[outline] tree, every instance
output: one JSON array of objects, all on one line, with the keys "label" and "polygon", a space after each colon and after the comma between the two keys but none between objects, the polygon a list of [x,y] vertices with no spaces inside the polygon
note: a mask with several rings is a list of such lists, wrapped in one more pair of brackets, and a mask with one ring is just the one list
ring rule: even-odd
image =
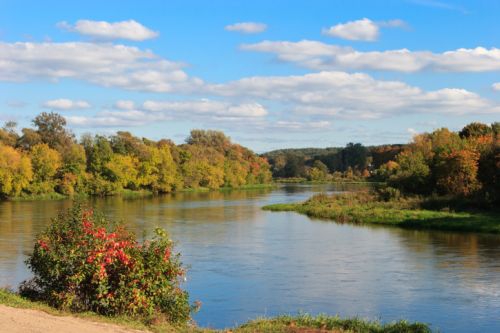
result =
[{"label": "tree", "polygon": [[319,160],[315,160],[313,163],[313,166],[309,172],[309,179],[315,181],[321,181],[325,180],[328,176],[328,168],[324,163]]},{"label": "tree", "polygon": [[82,144],[85,150],[87,158],[87,170],[95,175],[101,176],[105,178],[108,176],[108,170],[106,166],[110,161],[113,155],[113,153],[110,142],[108,141],[106,137],[98,135],[92,138],[91,136],[86,135],[82,137]]},{"label": "tree", "polygon": [[489,126],[485,124],[477,122],[474,122],[467,125],[459,132],[459,136],[462,138],[480,137],[483,136],[490,135],[492,132],[492,128]]},{"label": "tree", "polygon": [[286,163],[284,169],[284,176],[287,177],[303,177],[305,174],[305,165],[304,158],[300,156],[289,154],[288,154],[286,158]]},{"label": "tree", "polygon": [[138,187],[137,174],[138,176],[138,159],[133,156],[117,154],[113,154],[109,162],[107,162],[106,167],[109,171],[109,176],[111,181],[115,183],[122,188],[126,188],[137,189]]},{"label": "tree", "polygon": [[436,168],[436,182],[438,187],[443,193],[461,196],[467,196],[475,192],[480,188],[480,184],[477,178],[478,170],[479,152],[467,149],[463,149],[461,150],[453,151],[443,157],[440,164]]},{"label": "tree", "polygon": [[185,150],[183,160],[181,167],[185,185],[190,188],[207,187],[215,190],[224,184],[224,155],[213,148],[205,148],[200,145],[188,145],[184,147]]},{"label": "tree", "polygon": [[429,186],[430,178],[430,169],[426,162],[423,152],[407,150],[400,153],[397,157],[396,161],[398,166],[394,175],[390,179],[390,185],[401,189],[404,191],[412,193],[427,193],[431,190]]},{"label": "tree", "polygon": [[22,190],[26,189],[32,179],[33,175],[30,158],[11,147],[0,143],[0,196],[6,197],[7,196],[19,196]]},{"label": "tree", "polygon": [[58,150],[61,152],[64,148],[68,146],[74,142],[74,138],[72,134],[65,128],[66,124],[65,118],[58,114],[53,112],[49,113],[43,112],[34,119],[33,123],[37,129],[37,133],[40,135],[42,142],[47,144],[50,148]]},{"label": "tree", "polygon": [[231,142],[230,143],[230,138],[226,136],[223,132],[219,131],[209,130],[202,130],[196,129],[191,131],[190,136],[186,139],[186,143],[190,145],[199,145],[207,147],[211,147],[217,150],[222,152],[226,150],[230,146]]},{"label": "tree", "polygon": [[0,143],[2,143],[9,146],[14,147],[19,137],[16,131],[17,123],[13,121],[7,121],[4,126],[0,130]]},{"label": "tree", "polygon": [[60,155],[56,150],[52,149],[46,144],[42,143],[34,146],[30,149],[30,154],[33,171],[33,182],[30,187],[30,192],[37,194],[48,193],[53,192],[56,184],[54,175],[55,176],[61,164],[61,159]]},{"label": "tree", "polygon": [[18,139],[17,146],[18,147],[24,150],[28,151],[34,146],[38,144],[42,143],[42,139],[40,135],[37,131],[34,130],[29,128],[23,128],[22,131],[22,136]]},{"label": "tree", "polygon": [[355,143],[348,143],[341,153],[344,170],[350,167],[354,169],[361,170],[365,169],[367,165],[368,149],[359,143],[353,144]]}]

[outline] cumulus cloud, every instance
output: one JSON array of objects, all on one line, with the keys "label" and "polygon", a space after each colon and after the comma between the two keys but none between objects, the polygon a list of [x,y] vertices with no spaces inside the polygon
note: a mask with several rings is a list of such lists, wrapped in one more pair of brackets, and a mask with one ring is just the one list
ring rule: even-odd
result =
[{"label": "cumulus cloud", "polygon": [[331,27],[323,30],[323,33],[328,36],[351,40],[374,41],[378,39],[379,32],[379,28],[377,24],[369,19],[365,18],[356,21],[352,21],[345,23],[341,23]]},{"label": "cumulus cloud", "polygon": [[158,37],[159,33],[144,26],[135,20],[131,20],[111,23],[104,21],[79,20],[73,25],[66,22],[62,22],[58,23],[58,26],[63,29],[74,32],[97,39],[108,40],[123,39],[135,41],[142,41]]},{"label": "cumulus cloud", "polygon": [[263,32],[267,29],[267,25],[263,23],[251,22],[239,22],[241,23],[237,23],[230,25],[225,26],[225,30],[230,31],[243,33],[248,34],[255,34]]},{"label": "cumulus cloud", "polygon": [[323,29],[323,34],[333,37],[350,40],[361,41],[374,41],[378,39],[380,31],[380,27],[387,27],[391,28],[398,27],[402,27],[406,25],[404,21],[398,19],[386,21],[375,22],[367,18],[363,18],[363,19],[341,23],[326,29]]},{"label": "cumulus cloud", "polygon": [[48,100],[41,105],[45,108],[53,109],[58,110],[73,110],[90,108],[91,106],[87,101],[81,100],[59,99],[56,99],[52,100]]},{"label": "cumulus cloud", "polygon": [[500,92],[500,82],[496,83],[495,82],[492,86],[493,90],[498,91]]},{"label": "cumulus cloud", "polygon": [[140,106],[136,107],[133,102],[121,100],[116,102],[113,110],[104,110],[93,116],[75,116],[67,117],[68,122],[72,125],[76,126],[87,127],[95,126],[100,127],[129,126],[139,126],[159,121],[174,120],[189,120],[200,121],[212,124],[223,122],[228,122],[239,121],[248,122],[257,121],[267,115],[267,110],[261,105],[257,103],[245,103],[241,104],[205,99],[200,100],[170,101],[159,101],[147,100]]},{"label": "cumulus cloud", "polygon": [[470,49],[462,48],[441,53],[435,53],[428,51],[411,51],[407,49],[380,51],[358,51],[354,48],[323,43],[318,41],[303,40],[298,42],[282,41],[264,41],[252,44],[245,44],[241,45],[241,50],[270,53],[275,54],[280,61],[295,63],[304,67],[316,70],[335,70],[342,69],[365,70],[397,71],[402,72],[414,72],[427,70],[449,72],[473,72],[500,71],[500,49],[496,48],[487,49],[482,47]]},{"label": "cumulus cloud", "polygon": [[297,115],[304,117],[318,117],[322,120],[334,118],[361,119],[371,119],[399,115],[418,113],[433,113],[459,115],[467,114],[500,113],[500,107],[494,103],[466,90],[449,88],[431,91],[426,91],[399,81],[391,81],[377,80],[366,74],[360,73],[332,72],[322,72],[296,76],[252,77],[226,83],[213,85],[207,88],[211,93],[229,97],[243,97],[280,103]]},{"label": "cumulus cloud", "polygon": [[201,116],[207,116],[217,118],[224,118],[228,119],[235,118],[247,118],[262,117],[268,114],[267,113],[266,109],[261,105],[257,103],[233,104],[226,102],[205,99],[197,101],[183,101],[179,102],[171,101],[145,101],[143,104],[143,109],[149,111],[180,115],[184,117]]},{"label": "cumulus cloud", "polygon": [[80,80],[107,87],[114,87],[132,90],[155,92],[166,92],[196,90],[203,82],[199,79],[189,77],[183,70],[184,64],[174,62],[161,58],[150,51],[145,51],[135,47],[105,43],[70,42],[62,43],[47,42],[43,43],[18,42],[14,43],[0,42],[0,81],[20,82],[40,78],[55,81],[66,78]]}]

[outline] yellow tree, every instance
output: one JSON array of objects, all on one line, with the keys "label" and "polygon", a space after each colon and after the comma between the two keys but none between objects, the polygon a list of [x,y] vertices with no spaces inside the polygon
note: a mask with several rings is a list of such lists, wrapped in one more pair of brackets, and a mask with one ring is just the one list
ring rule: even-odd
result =
[{"label": "yellow tree", "polygon": [[27,188],[33,176],[30,158],[11,147],[0,144],[0,195],[5,196],[19,196],[22,190]]},{"label": "yellow tree", "polygon": [[46,143],[36,145],[31,148],[30,153],[33,171],[33,182],[30,188],[30,192],[38,194],[43,193],[48,193],[53,192],[55,184],[55,176],[61,165],[61,156],[55,149],[51,149]]},{"label": "yellow tree", "polygon": [[109,171],[110,175],[110,179],[122,188],[128,188],[135,189],[137,186],[138,164],[138,159],[135,157],[127,155],[113,154],[110,161],[106,165],[106,167]]}]

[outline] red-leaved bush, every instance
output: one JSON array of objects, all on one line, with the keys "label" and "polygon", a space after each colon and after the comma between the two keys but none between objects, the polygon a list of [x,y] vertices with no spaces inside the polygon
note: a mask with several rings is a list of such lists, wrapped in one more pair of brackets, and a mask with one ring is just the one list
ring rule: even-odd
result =
[{"label": "red-leaved bush", "polygon": [[187,292],[180,289],[180,283],[185,273],[179,259],[179,255],[172,252],[172,242],[164,230],[156,228],[154,238],[140,244],[133,233],[129,232],[120,224],[110,222],[100,215],[76,205],[74,208],[54,219],[51,225],[37,237],[33,253],[27,260],[27,264],[34,274],[32,279],[23,283],[20,289],[22,295],[31,299],[44,301],[55,307],[78,312],[91,311],[105,315],[125,315],[153,321],[163,320],[174,323],[188,322],[192,308],[189,304]]}]

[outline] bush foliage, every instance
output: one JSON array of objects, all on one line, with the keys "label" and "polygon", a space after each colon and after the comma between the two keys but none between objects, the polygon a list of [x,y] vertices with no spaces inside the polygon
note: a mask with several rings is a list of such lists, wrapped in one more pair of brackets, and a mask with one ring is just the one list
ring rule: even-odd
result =
[{"label": "bush foliage", "polygon": [[122,224],[110,222],[104,217],[80,206],[77,206],[54,219],[52,224],[37,237],[33,252],[27,260],[27,264],[34,274],[34,278],[21,284],[21,294],[33,300],[43,301],[56,308],[79,312],[89,311],[108,316],[124,315],[149,320],[179,323],[187,321],[193,308],[189,305],[188,294],[179,287],[185,274],[179,255],[173,252],[173,244],[164,230],[156,229],[154,238],[139,244],[134,234],[126,230]]}]

